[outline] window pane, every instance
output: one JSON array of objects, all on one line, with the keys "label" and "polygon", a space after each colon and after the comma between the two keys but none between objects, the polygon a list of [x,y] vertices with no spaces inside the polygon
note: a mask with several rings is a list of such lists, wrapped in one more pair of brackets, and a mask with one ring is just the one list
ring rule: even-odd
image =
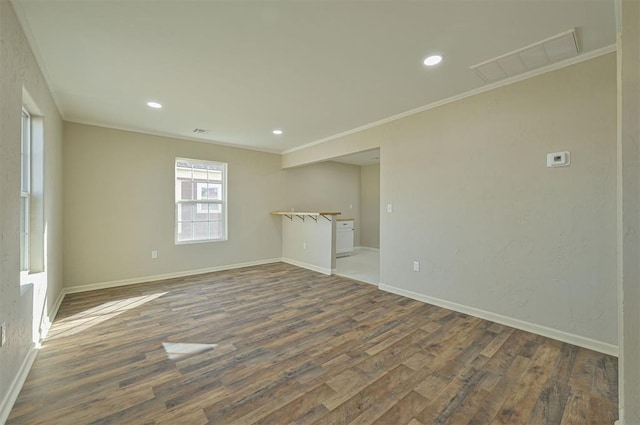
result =
[{"label": "window pane", "polygon": [[207,183],[205,182],[197,182],[195,183],[196,187],[196,199],[199,200],[208,199],[206,198],[207,194]]},{"label": "window pane", "polygon": [[222,205],[218,204],[210,204],[209,207],[209,213],[207,217],[208,221],[215,221],[222,220]]},{"label": "window pane", "polygon": [[222,199],[222,185],[218,183],[209,183],[207,187],[207,198],[205,199],[221,201]]},{"label": "window pane", "polygon": [[195,196],[194,183],[191,181],[179,180],[177,187],[177,200],[196,200]]},{"label": "window pane", "polygon": [[219,184],[206,183],[202,182],[197,183],[197,200],[222,200],[220,195],[221,191],[221,185]]},{"label": "window pane", "polygon": [[191,180],[192,178],[192,168],[189,166],[182,166],[178,165],[176,168],[176,178],[178,179],[187,180]]},{"label": "window pane", "polygon": [[193,222],[194,234],[194,240],[200,240],[209,239],[209,237],[208,222],[195,222],[194,224]]},{"label": "window pane", "polygon": [[208,179],[211,181],[222,181],[222,170],[209,170]]},{"label": "window pane", "polygon": [[178,207],[178,221],[182,222],[187,221],[194,221],[195,205],[191,204],[179,204]]},{"label": "window pane", "polygon": [[30,163],[30,116],[23,111],[22,114],[22,135],[21,158],[21,192],[25,193],[29,192]]},{"label": "window pane", "polygon": [[204,203],[198,203],[194,205],[195,213],[193,220],[198,221],[203,221],[207,219],[208,209],[208,204]]},{"label": "window pane", "polygon": [[207,180],[207,170],[201,169],[194,169],[193,172],[193,178],[194,180],[205,181]]},{"label": "window pane", "polygon": [[28,228],[29,206],[29,198],[24,195],[21,199],[20,231],[20,261],[21,271],[28,270],[29,261],[28,258],[29,243]]},{"label": "window pane", "polygon": [[178,226],[178,240],[181,241],[186,241],[193,240],[193,223],[189,222],[185,222],[183,223],[179,223]]},{"label": "window pane", "polygon": [[224,235],[223,230],[223,222],[221,221],[217,221],[215,222],[210,222],[210,230],[211,238],[214,239],[219,239],[223,238]]}]

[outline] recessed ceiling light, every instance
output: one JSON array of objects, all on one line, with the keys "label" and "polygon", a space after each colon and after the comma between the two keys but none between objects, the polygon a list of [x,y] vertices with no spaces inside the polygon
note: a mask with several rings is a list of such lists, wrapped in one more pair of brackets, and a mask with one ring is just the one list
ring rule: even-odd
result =
[{"label": "recessed ceiling light", "polygon": [[275,129],[274,131],[273,129],[273,134],[275,135],[279,135],[283,134],[283,131],[279,129]]},{"label": "recessed ceiling light", "polygon": [[147,101],[147,105],[152,108],[157,109],[158,109],[162,108],[162,104],[153,101],[149,101],[148,103]]},{"label": "recessed ceiling light", "polygon": [[424,65],[429,66],[433,66],[438,64],[442,61],[443,57],[440,55],[432,55],[423,60]]}]

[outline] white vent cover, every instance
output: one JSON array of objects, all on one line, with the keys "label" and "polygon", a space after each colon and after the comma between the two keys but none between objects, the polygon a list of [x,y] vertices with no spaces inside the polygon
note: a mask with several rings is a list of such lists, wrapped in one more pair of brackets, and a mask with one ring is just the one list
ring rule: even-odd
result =
[{"label": "white vent cover", "polygon": [[485,83],[490,83],[542,67],[573,57],[577,56],[579,52],[575,32],[575,28],[542,41],[470,67]]}]

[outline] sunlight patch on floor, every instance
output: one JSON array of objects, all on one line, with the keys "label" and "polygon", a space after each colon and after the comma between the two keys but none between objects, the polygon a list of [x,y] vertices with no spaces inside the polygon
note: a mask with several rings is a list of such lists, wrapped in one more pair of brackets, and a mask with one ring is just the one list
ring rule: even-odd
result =
[{"label": "sunlight patch on floor", "polygon": [[68,336],[76,334],[108,320],[118,315],[147,303],[167,294],[167,291],[154,294],[129,298],[125,299],[108,302],[65,318],[55,322],[55,325],[49,333],[50,337],[55,337]]},{"label": "sunlight patch on floor", "polygon": [[169,359],[175,361],[182,360],[214,349],[218,345],[216,344],[183,343],[162,342],[162,344]]}]

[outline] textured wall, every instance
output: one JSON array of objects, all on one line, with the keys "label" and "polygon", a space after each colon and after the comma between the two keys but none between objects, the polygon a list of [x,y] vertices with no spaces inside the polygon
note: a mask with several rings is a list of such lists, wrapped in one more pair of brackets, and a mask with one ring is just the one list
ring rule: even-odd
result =
[{"label": "textured wall", "polygon": [[[381,147],[381,203],[393,203],[393,213],[381,213],[381,282],[400,289],[535,324],[607,344],[617,344],[616,263],[616,55],[610,54],[464,99],[355,134],[283,155],[283,166],[294,166],[377,147]],[[545,164],[546,153],[568,150],[573,154],[571,167],[550,169]],[[413,260],[421,261],[421,272],[411,272]]]},{"label": "textured wall", "polygon": [[[7,322],[7,342],[0,350],[0,423],[8,407],[12,383],[19,374],[39,329],[43,314],[46,321],[62,287],[62,122],[40,70],[34,58],[11,6],[6,0],[0,0],[0,322]],[[29,278],[30,285],[21,287],[19,268],[20,166],[21,109],[23,104],[23,88],[44,116],[44,210],[45,246],[48,256],[44,261],[44,271]]]},{"label": "textured wall", "polygon": [[623,0],[618,2],[622,23],[618,37],[618,108],[619,113],[618,152],[619,156],[618,179],[618,187],[621,198],[618,220],[619,335],[620,340],[619,373],[619,395],[620,417],[619,425],[632,425],[640,423],[640,265],[638,261],[640,254],[640,70],[640,3],[632,0]]},{"label": "textured wall", "polygon": [[[64,265],[65,285],[70,287],[141,278],[279,258],[282,254],[281,240],[281,218],[269,215],[270,211],[284,209],[353,211],[354,218],[359,218],[359,167],[335,163],[318,164],[287,171],[280,169],[280,155],[72,123],[65,123],[65,220]],[[228,162],[228,241],[174,245],[174,161],[175,157],[181,157]],[[159,259],[151,259],[151,250],[158,250]]]},{"label": "textured wall", "polygon": [[320,216],[316,222],[309,216],[305,216],[304,222],[300,217],[294,216],[290,219],[283,215],[282,220],[282,255],[285,260],[293,264],[308,268],[325,274],[329,274],[336,269],[335,250],[336,220],[329,221]]},{"label": "textured wall", "polygon": [[336,162],[325,162],[287,170],[285,172],[287,188],[285,193],[286,199],[285,210],[292,208],[301,211],[333,211],[342,213],[338,218],[353,218],[356,223],[356,229],[354,233],[354,244],[359,246],[360,238],[359,222],[360,218],[360,167]]},{"label": "textured wall", "polygon": [[[281,254],[281,221],[268,213],[282,205],[284,174],[280,168],[278,155],[203,143],[65,122],[65,259],[64,264],[65,286],[74,286],[139,278],[279,258]],[[228,162],[228,241],[174,245],[174,162],[176,157]],[[151,259],[151,250],[158,250],[158,260]]]},{"label": "textured wall", "polygon": [[380,216],[380,164],[361,166],[361,190],[360,195],[361,211],[360,228],[361,232],[360,245],[366,247],[379,248]]}]

